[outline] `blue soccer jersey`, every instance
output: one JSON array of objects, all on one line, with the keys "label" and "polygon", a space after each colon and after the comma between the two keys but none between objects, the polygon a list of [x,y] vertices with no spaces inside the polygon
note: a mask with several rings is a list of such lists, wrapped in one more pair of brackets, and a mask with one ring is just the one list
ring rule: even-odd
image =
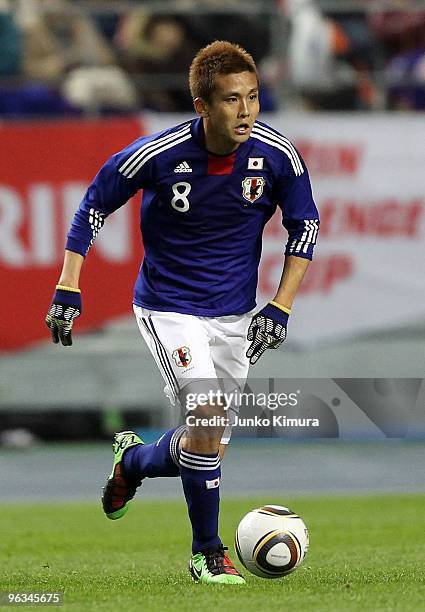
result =
[{"label": "blue soccer jersey", "polygon": [[169,311],[210,317],[244,313],[254,308],[264,226],[279,206],[282,212],[282,222],[289,234],[285,254],[311,259],[319,227],[319,215],[313,199],[307,170],[299,154],[289,140],[262,122],[256,122],[248,140],[227,156],[214,155],[206,151],[202,119],[195,119],[162,132],[139,139],[109,159],[101,169],[88,189],[74,218],[68,237],[66,248],[85,256],[108,215],[126,203],[139,189],[143,189],[141,224],[145,254],[135,286],[134,304],[153,310]]}]

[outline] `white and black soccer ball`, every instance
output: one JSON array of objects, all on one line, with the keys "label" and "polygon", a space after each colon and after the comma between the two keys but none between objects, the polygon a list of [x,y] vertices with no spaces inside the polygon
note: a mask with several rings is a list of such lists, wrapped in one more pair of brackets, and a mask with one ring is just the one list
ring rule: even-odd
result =
[{"label": "white and black soccer ball", "polygon": [[264,578],[270,579],[283,577],[292,572],[302,563],[307,553],[309,545],[309,536],[307,528],[301,517],[286,507],[270,504],[253,510],[244,516],[237,527],[235,539],[235,548],[240,561],[252,574]]}]

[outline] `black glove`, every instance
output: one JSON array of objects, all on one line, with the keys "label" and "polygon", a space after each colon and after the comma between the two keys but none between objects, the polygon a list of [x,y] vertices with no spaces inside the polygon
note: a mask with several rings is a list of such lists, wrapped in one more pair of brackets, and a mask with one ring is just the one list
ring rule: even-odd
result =
[{"label": "black glove", "polygon": [[47,325],[51,330],[53,342],[57,344],[60,340],[63,346],[72,346],[72,333],[73,320],[81,314],[82,310],[81,291],[78,289],[57,285],[50,308],[46,316],[45,321]]},{"label": "black glove", "polygon": [[266,306],[253,317],[248,330],[247,338],[251,343],[247,351],[246,355],[250,360],[251,365],[255,364],[267,348],[277,349],[286,338],[287,330],[287,326],[290,310],[278,305],[274,302],[269,302]]}]

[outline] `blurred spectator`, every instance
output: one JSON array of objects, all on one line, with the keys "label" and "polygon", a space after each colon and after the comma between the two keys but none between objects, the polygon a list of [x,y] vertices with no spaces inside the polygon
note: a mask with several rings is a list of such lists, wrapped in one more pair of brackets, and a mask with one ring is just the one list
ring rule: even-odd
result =
[{"label": "blurred spectator", "polygon": [[[69,0],[20,0],[17,4],[17,14],[23,34],[24,46],[23,73],[26,78],[38,84],[38,96],[42,95],[43,87],[47,97],[51,97],[53,91],[57,97],[61,91],[65,107],[71,107],[89,112],[120,112],[134,109],[136,104],[135,91],[129,79],[117,65],[115,54],[98,32],[90,18]],[[59,113],[61,105],[57,106]]]},{"label": "blurred spectator", "polygon": [[420,11],[413,0],[402,0],[398,2],[398,10],[376,10],[370,14],[371,25],[376,36],[382,46],[386,59],[398,54],[416,49],[424,45],[425,37],[425,11],[422,7]]},{"label": "blurred spectator", "polygon": [[75,109],[68,103],[57,89],[39,82],[29,83],[25,80],[24,68],[25,60],[25,36],[21,27],[22,7],[29,8],[31,3],[24,4],[16,1],[0,0],[0,77],[10,77],[0,82],[0,116],[15,117],[34,115],[76,113]]},{"label": "blurred spectator", "polygon": [[21,22],[25,37],[25,55],[24,70],[27,77],[38,80],[54,82],[60,82],[66,73],[73,68],[90,65],[105,66],[115,63],[114,53],[96,30],[90,19],[72,3],[67,0],[39,0],[35,3],[31,0],[27,0],[22,4],[21,15]]},{"label": "blurred spectator", "polygon": [[[288,58],[292,80],[295,87],[303,92],[326,90],[333,89],[335,76],[334,71],[334,61],[332,43],[332,32],[331,27],[311,0],[288,0],[286,7],[291,26],[291,30],[288,51]],[[346,46],[346,41],[341,39],[340,46]]]},{"label": "blurred spectator", "polygon": [[[162,16],[150,16],[142,10],[136,10],[128,15],[124,20],[120,29],[117,40],[122,52],[123,64],[130,74],[135,75],[140,99],[145,107],[160,111],[186,111],[192,109],[192,101],[187,91],[187,85],[183,88],[179,82],[173,85],[173,79],[178,81],[182,74],[186,74],[197,49],[188,38],[186,30],[181,21],[174,17]],[[161,77],[171,82],[167,85]],[[137,82],[137,77],[141,75],[142,79]],[[149,84],[144,78],[149,76]]]},{"label": "blurred spectator", "polygon": [[415,10],[415,4],[409,0],[404,0],[400,6],[400,10],[376,12],[371,15],[371,23],[384,54],[385,74],[388,86],[388,105],[389,109],[410,110],[425,110],[425,11]]},{"label": "blurred spectator", "polygon": [[403,53],[395,57],[390,61],[387,67],[386,75],[389,86],[388,91],[388,105],[390,109],[403,110],[425,110],[425,48]]},{"label": "blurred spectator", "polygon": [[138,109],[136,89],[126,73],[117,66],[100,67],[92,66],[87,66],[73,69],[63,83],[62,90],[67,100],[74,106],[92,114],[101,113],[125,113]]},{"label": "blurred spectator", "polygon": [[288,61],[292,82],[306,107],[324,110],[355,110],[375,106],[377,97],[370,75],[370,67],[367,61],[373,43],[365,25],[360,21],[349,22],[346,16],[344,25],[322,14],[314,0],[287,0],[284,6],[291,25],[291,30],[288,51]]}]

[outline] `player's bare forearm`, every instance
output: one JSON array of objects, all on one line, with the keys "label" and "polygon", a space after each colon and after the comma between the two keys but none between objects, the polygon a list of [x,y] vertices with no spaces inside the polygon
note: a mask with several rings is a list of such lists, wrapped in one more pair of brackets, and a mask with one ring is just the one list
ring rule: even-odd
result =
[{"label": "player's bare forearm", "polygon": [[75,288],[79,288],[79,281],[81,269],[84,259],[81,255],[72,251],[65,250],[64,262],[61,274],[59,280],[59,285]]},{"label": "player's bare forearm", "polygon": [[286,256],[281,279],[276,295],[272,300],[288,309],[291,309],[294,300],[310,262],[308,259],[295,256]]}]

